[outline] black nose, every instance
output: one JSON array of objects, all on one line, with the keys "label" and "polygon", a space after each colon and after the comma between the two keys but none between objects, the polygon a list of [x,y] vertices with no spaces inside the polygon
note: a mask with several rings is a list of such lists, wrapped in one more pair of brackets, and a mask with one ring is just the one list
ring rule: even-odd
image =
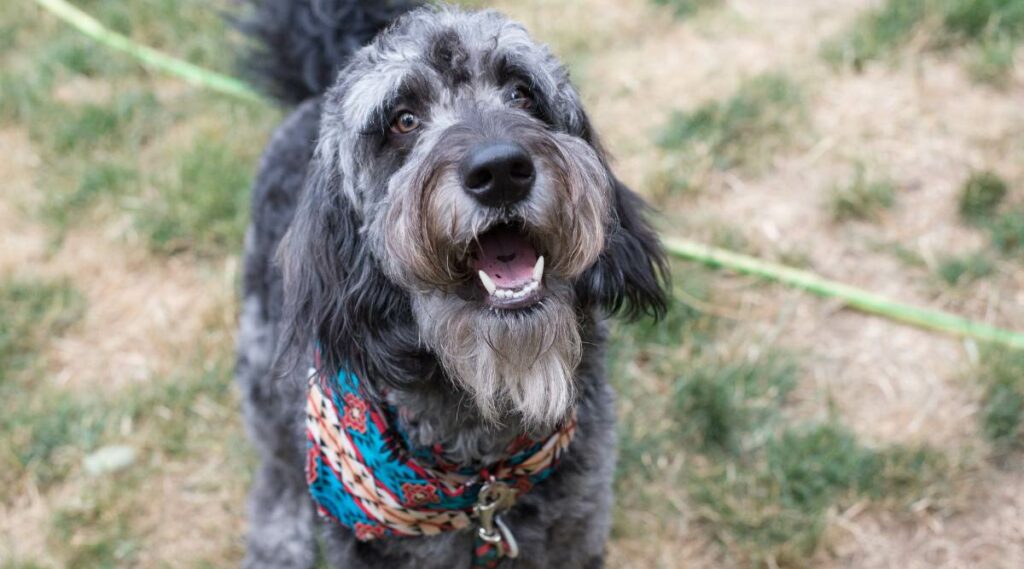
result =
[{"label": "black nose", "polygon": [[504,141],[484,144],[472,150],[463,161],[460,168],[465,190],[482,204],[491,207],[499,207],[512,205],[524,199],[529,193],[535,178],[535,170],[532,160],[523,147],[516,143]]}]

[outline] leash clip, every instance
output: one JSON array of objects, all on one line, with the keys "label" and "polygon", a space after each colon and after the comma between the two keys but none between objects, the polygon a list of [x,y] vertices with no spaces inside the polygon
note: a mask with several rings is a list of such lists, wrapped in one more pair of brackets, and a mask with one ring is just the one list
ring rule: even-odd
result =
[{"label": "leash clip", "polygon": [[497,546],[504,556],[515,559],[518,555],[518,545],[511,531],[500,516],[513,506],[515,502],[517,491],[502,482],[495,481],[493,477],[481,489],[474,511],[478,519],[479,526],[477,532],[478,537],[485,542]]}]

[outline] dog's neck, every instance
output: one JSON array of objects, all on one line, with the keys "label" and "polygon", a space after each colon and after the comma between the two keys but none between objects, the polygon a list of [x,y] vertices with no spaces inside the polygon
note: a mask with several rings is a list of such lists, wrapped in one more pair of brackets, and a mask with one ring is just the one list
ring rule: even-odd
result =
[{"label": "dog's neck", "polygon": [[[361,379],[369,389],[369,395],[377,404],[397,409],[396,425],[408,443],[422,448],[439,449],[444,459],[450,463],[468,467],[489,465],[501,460],[512,443],[523,436],[541,440],[559,427],[554,425],[530,429],[513,413],[503,413],[497,420],[484,418],[470,396],[444,374],[443,368],[432,354],[421,351],[413,357],[395,358],[387,370],[379,368],[365,371],[366,377]],[[580,325],[586,351],[597,348],[604,336],[592,320],[588,318]]]},{"label": "dog's neck", "polygon": [[445,461],[462,466],[482,467],[500,461],[509,447],[526,429],[513,417],[506,417],[502,423],[497,424],[484,420],[466,396],[448,383],[435,389],[388,390],[387,402],[399,409],[398,426],[410,444],[425,448],[440,449]]}]

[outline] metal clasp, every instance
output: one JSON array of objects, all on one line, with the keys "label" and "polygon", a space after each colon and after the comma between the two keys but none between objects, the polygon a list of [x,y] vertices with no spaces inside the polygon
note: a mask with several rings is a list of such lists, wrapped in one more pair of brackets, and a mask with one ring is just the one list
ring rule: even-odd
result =
[{"label": "metal clasp", "polygon": [[485,542],[497,545],[504,543],[505,548],[499,548],[506,557],[513,558],[518,557],[518,545],[511,531],[500,516],[513,506],[515,502],[517,491],[503,483],[492,479],[481,488],[474,511],[478,519],[478,536]]}]

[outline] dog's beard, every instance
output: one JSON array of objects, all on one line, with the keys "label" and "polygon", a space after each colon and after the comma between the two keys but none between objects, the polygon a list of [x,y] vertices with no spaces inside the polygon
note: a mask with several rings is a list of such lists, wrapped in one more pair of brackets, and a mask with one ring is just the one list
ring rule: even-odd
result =
[{"label": "dog's beard", "polygon": [[569,286],[550,287],[546,299],[525,314],[499,314],[451,297],[438,294],[429,294],[415,299],[416,311],[423,339],[436,354],[452,380],[458,383],[472,398],[484,419],[498,423],[510,418],[520,420],[527,430],[549,429],[565,418],[576,401],[575,369],[580,362],[582,347],[577,318],[571,301],[572,291]]}]

